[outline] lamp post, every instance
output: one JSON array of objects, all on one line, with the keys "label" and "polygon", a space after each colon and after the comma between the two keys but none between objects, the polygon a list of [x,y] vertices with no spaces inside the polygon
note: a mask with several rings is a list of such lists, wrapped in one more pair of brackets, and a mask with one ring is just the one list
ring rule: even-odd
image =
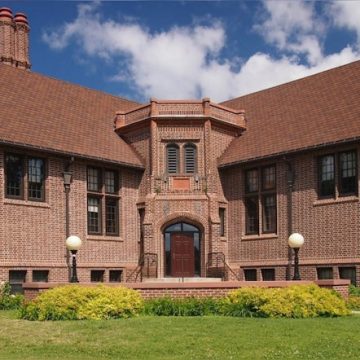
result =
[{"label": "lamp post", "polygon": [[290,235],[288,239],[288,246],[294,250],[295,257],[294,260],[294,273],[293,280],[301,280],[299,270],[299,259],[298,254],[299,250],[304,243],[304,238],[301,234],[297,233],[294,233]]},{"label": "lamp post", "polygon": [[76,236],[72,235],[73,236],[69,236],[66,240],[66,245],[67,249],[71,252],[72,260],[72,269],[70,281],[71,283],[75,283],[79,282],[77,275],[76,255],[78,250],[80,249],[82,242],[80,238]]}]

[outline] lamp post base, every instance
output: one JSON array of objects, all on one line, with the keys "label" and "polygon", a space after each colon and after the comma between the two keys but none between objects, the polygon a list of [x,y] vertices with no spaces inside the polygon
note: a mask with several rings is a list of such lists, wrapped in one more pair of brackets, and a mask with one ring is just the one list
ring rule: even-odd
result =
[{"label": "lamp post base", "polygon": [[76,257],[77,250],[71,250],[72,260],[72,273],[70,281],[72,283],[78,283],[79,281],[77,275]]},{"label": "lamp post base", "polygon": [[301,280],[299,269],[299,258],[298,256],[299,248],[294,248],[295,257],[294,258],[294,273],[293,280]]}]

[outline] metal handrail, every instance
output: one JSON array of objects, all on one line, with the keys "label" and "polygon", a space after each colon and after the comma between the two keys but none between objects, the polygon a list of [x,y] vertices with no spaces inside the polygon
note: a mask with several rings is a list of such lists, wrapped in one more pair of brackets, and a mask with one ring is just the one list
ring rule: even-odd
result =
[{"label": "metal handrail", "polygon": [[[158,255],[155,253],[143,253],[139,258],[138,264],[136,268],[128,275],[126,280],[127,282],[134,277],[136,282],[140,274],[140,281],[142,281],[143,277],[148,278],[150,277],[150,266],[154,264],[155,264],[155,266],[156,272],[155,277],[157,277],[158,271]],[[144,267],[146,269],[146,273],[144,276]]]},{"label": "metal handrail", "polygon": [[210,252],[212,253],[208,253],[208,259],[207,268],[212,267],[213,267],[219,270],[222,274],[222,280],[225,281],[229,279],[228,274],[231,273],[235,279],[239,281],[240,280],[238,276],[231,268],[226,261],[225,253],[221,252]]}]

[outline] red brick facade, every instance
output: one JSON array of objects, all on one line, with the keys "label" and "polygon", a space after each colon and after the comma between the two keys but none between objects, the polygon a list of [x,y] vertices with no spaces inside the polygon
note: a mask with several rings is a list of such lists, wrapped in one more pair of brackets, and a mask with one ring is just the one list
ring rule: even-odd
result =
[{"label": "red brick facade", "polygon": [[[166,250],[172,256],[177,252],[171,248],[167,250],[164,231],[171,225],[182,223],[196,226],[200,244],[198,258],[201,277],[222,277],[228,280],[245,280],[245,272],[249,270],[260,281],[270,276],[275,280],[291,279],[293,258],[287,243],[288,236],[295,231],[304,235],[305,243],[300,252],[301,275],[304,280],[316,280],[323,267],[335,279],[352,276],[359,286],[360,280],[360,216],[359,185],[360,153],[359,101],[344,103],[341,90],[360,85],[353,81],[355,72],[359,77],[360,61],[313,77],[228,102],[227,107],[213,103],[208,99],[197,101],[162,101],[153,99],[145,106],[27,72],[0,65],[3,92],[0,101],[0,154],[0,280],[9,280],[10,272],[26,270],[26,282],[33,281],[33,271],[48,270],[48,282],[67,282],[69,278],[69,255],[65,247],[66,231],[66,202],[63,173],[68,170],[72,175],[69,197],[69,233],[81,237],[83,244],[78,254],[78,275],[81,282],[91,282],[91,271],[100,271],[103,282],[110,282],[111,272],[122,271],[122,275],[113,281],[140,281],[144,277],[165,277],[169,267],[166,263]],[[245,235],[245,173],[247,169],[260,168],[274,164],[276,171],[276,232],[262,233],[263,204],[259,202],[259,234]],[[87,174],[88,166],[115,171],[119,175],[118,212],[119,236],[106,236],[106,193],[96,194],[102,205],[100,214],[103,227],[96,236],[88,234]],[[337,183],[335,197],[328,199],[318,199],[318,157],[325,154],[334,154],[353,149],[357,155],[357,190],[352,196],[339,196]],[[1,63],[27,69],[30,65],[28,57],[27,20],[23,15],[12,16],[11,11],[0,9]],[[26,160],[29,155],[45,159],[45,201],[29,201]],[[21,176],[24,186],[22,199],[13,199],[7,193],[5,154],[18,154],[25,160]],[[311,124],[307,122],[312,110],[297,118],[298,108],[291,108],[298,96],[283,101],[282,91],[299,91],[306,94],[307,89],[317,89],[319,101],[299,99],[299,106],[312,106],[320,120],[309,133],[305,131]],[[168,145],[174,145],[177,150],[176,171],[169,172]],[[341,75],[340,80],[349,83],[327,91],[326,76],[332,79]],[[193,169],[186,170],[186,148],[189,144],[194,148]],[[327,100],[320,100],[337,90],[341,107]],[[336,133],[337,108],[347,115]],[[274,125],[279,119],[294,130],[283,130]],[[293,186],[289,187],[289,168],[292,168]],[[326,121],[332,122],[334,130],[326,133],[329,127]],[[37,92],[31,93],[31,84],[36,84]],[[351,95],[360,93],[353,88]],[[113,117],[115,132],[111,129]],[[292,111],[288,118],[281,117]]]}]

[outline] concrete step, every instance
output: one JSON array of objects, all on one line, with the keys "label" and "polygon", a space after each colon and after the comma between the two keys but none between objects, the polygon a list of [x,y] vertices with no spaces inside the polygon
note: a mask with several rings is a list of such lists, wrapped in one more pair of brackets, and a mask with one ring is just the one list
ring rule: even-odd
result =
[{"label": "concrete step", "polygon": [[222,278],[213,277],[209,277],[203,278],[205,277],[183,277],[185,278],[179,277],[166,277],[164,278],[145,278],[144,277],[143,282],[152,283],[178,283],[186,282],[190,283],[218,282],[222,282]]}]

